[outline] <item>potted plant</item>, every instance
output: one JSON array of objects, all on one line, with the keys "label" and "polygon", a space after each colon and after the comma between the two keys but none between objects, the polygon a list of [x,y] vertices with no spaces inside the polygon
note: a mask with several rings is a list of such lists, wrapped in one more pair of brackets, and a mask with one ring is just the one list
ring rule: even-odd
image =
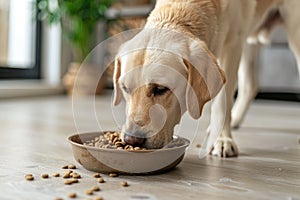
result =
[{"label": "potted plant", "polygon": [[[63,79],[63,82],[69,94],[72,93],[75,77],[80,65],[86,57],[96,44],[96,30],[97,24],[101,21],[105,23],[109,22],[105,15],[107,9],[117,0],[39,0],[38,5],[40,12],[40,19],[46,21],[50,24],[60,23],[62,29],[63,35],[71,44],[73,52],[73,58],[74,62],[70,64],[69,69]],[[103,86],[103,79],[102,82],[97,89],[96,93],[101,93]],[[105,31],[102,32],[105,34]]]}]

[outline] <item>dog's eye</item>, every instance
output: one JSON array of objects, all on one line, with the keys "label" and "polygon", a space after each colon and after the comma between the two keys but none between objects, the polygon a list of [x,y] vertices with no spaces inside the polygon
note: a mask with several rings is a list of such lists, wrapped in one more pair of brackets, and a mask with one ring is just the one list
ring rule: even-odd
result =
[{"label": "dog's eye", "polygon": [[129,94],[130,92],[130,91],[126,86],[122,86],[123,91]]},{"label": "dog's eye", "polygon": [[162,86],[155,86],[154,88],[153,86],[153,91],[152,92],[154,96],[162,95],[165,94],[168,90],[169,92],[169,88]]}]

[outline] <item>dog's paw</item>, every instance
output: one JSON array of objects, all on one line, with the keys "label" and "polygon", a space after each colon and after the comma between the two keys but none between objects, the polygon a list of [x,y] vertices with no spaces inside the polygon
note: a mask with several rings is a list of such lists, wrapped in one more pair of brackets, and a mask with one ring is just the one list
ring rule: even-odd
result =
[{"label": "dog's paw", "polygon": [[232,139],[233,138],[225,137],[222,137],[218,138],[211,152],[212,155],[220,157],[234,157],[238,155],[238,149],[236,145]]}]

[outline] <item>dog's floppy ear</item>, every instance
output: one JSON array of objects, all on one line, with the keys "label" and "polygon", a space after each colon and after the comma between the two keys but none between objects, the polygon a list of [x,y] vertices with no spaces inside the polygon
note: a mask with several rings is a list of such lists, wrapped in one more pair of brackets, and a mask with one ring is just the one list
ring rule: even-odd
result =
[{"label": "dog's floppy ear", "polygon": [[116,58],[114,64],[114,72],[113,76],[114,90],[114,99],[113,101],[114,105],[118,105],[122,99],[123,97],[122,91],[121,90],[119,86],[119,78],[121,74],[121,63],[119,58]]},{"label": "dog's floppy ear", "polygon": [[189,47],[190,49],[190,55],[188,56],[188,60],[184,58],[184,63],[186,66],[188,73],[188,79],[186,91],[186,103],[187,109],[189,113],[194,119],[198,119],[201,115],[204,104],[209,101],[216,96],[226,81],[224,72],[219,66],[215,57],[209,50],[204,42],[198,40],[192,42]]}]

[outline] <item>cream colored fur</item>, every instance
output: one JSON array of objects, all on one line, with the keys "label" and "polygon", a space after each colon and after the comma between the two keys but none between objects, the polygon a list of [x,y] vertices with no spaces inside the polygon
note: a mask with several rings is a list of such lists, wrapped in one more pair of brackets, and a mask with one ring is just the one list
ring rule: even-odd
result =
[{"label": "cream colored fur", "polygon": [[[300,32],[300,26],[298,21],[300,18],[300,13],[296,11],[300,8],[300,1],[294,0],[278,0],[268,1],[258,1],[258,9],[255,20],[262,19],[264,23],[255,25],[257,26],[251,30],[251,33],[244,47],[242,59],[240,65],[238,76],[238,96],[232,111],[232,118],[231,125],[236,128],[239,127],[242,122],[252,100],[256,96],[258,89],[256,62],[258,53],[261,46],[270,42],[269,39],[271,32],[274,27],[279,25],[284,27],[287,33],[289,45],[295,56],[297,63],[299,75],[300,78],[300,42],[299,38]],[[269,14],[272,18],[267,18]],[[273,16],[275,12],[277,16]]]},{"label": "cream colored fur", "polygon": [[[218,139],[212,149],[212,154],[225,157],[238,155],[238,149],[232,138],[231,131],[231,111],[233,104],[233,97],[237,82],[238,68],[246,39],[249,35],[260,29],[264,19],[270,10],[280,6],[280,10],[285,13],[286,19],[295,20],[289,12],[291,2],[300,7],[297,0],[260,0],[256,1],[234,0],[158,0],[156,5],[149,17],[144,30],[135,37],[122,46],[119,56],[116,60],[114,76],[115,94],[114,102],[117,106],[123,97],[126,102],[126,110],[127,120],[123,128],[123,132],[132,134],[128,137],[133,140],[140,137],[145,138],[144,146],[151,148],[159,148],[168,143],[172,138],[174,126],[179,122],[183,113],[187,111],[196,119],[200,117],[204,104],[213,98],[211,124],[219,123],[219,118],[225,118],[223,129]],[[170,33],[147,34],[147,29],[170,30],[186,35],[194,40],[174,39]],[[158,49],[141,49],[137,51],[130,51],[132,47],[141,43],[147,47],[158,43]],[[162,51],[162,49],[174,50],[182,52],[182,57],[174,55],[168,51]],[[161,95],[157,95],[154,91],[164,90],[165,88],[169,89]],[[239,105],[233,115],[238,117]],[[299,50],[300,45],[295,45],[294,49]],[[220,90],[224,83],[225,90]],[[296,22],[290,22],[289,26]],[[246,89],[246,83],[242,87]],[[294,39],[295,35],[289,37]],[[210,128],[211,132],[216,130]],[[156,118],[162,116],[160,120]]]}]

